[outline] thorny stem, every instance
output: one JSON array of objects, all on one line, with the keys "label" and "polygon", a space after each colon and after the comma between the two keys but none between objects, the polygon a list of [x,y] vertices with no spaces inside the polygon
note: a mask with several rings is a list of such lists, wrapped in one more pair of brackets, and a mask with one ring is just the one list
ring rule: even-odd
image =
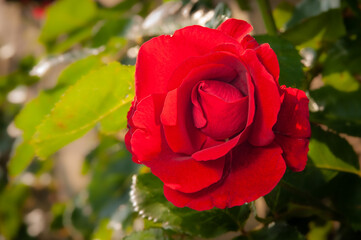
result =
[{"label": "thorny stem", "polygon": [[261,11],[262,17],[268,34],[274,36],[278,34],[277,28],[273,17],[271,8],[270,4],[268,0],[257,0],[258,5]]}]

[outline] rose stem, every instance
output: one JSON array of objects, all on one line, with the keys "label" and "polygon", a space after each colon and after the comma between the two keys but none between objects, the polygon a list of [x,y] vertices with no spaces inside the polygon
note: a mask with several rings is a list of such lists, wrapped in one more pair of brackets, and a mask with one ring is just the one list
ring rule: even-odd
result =
[{"label": "rose stem", "polygon": [[271,8],[270,4],[268,0],[257,0],[257,2],[261,11],[262,17],[268,34],[271,35],[277,35],[278,32],[276,27],[275,22],[273,17]]}]

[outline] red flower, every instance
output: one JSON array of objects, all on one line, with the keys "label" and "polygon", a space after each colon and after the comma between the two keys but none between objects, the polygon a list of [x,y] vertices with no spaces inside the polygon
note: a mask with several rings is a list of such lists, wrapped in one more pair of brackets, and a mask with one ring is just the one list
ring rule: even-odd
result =
[{"label": "red flower", "polygon": [[248,33],[252,30],[252,26],[241,20],[229,19],[215,30],[199,26],[191,26],[176,31],[173,36],[162,36],[154,38],[144,44],[140,49],[136,65],[136,96],[128,115],[128,124],[129,130],[126,136],[126,142],[135,162],[145,164],[164,184],[164,193],[167,199],[180,208],[186,206],[196,210],[206,210],[214,207],[221,208],[237,206],[254,200],[270,192],[281,179],[287,166],[296,171],[302,171],[306,165],[310,130],[308,107],[308,100],[304,92],[293,88],[280,87],[278,83],[279,69],[277,57],[268,44],[259,45]]}]

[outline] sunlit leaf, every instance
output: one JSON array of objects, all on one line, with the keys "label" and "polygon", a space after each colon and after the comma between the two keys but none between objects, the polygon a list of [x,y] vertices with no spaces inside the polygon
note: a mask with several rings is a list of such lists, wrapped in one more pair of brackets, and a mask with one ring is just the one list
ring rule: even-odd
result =
[{"label": "sunlit leaf", "polygon": [[91,0],[77,0],[75,5],[73,0],[61,0],[56,2],[49,7],[46,13],[46,20],[41,32],[40,37],[41,42],[48,42],[56,39],[59,35],[67,33],[84,26],[96,16],[96,12],[97,8],[95,2]]},{"label": "sunlit leaf", "polygon": [[60,100],[55,106],[50,114],[46,116],[42,123],[38,126],[37,131],[32,139],[35,149],[36,154],[41,158],[45,158],[58,150],[65,145],[82,136],[92,128],[100,121],[130,102],[133,98],[133,93],[132,83],[134,80],[134,67],[128,66],[123,66],[118,63],[112,63],[88,74],[80,79],[76,84],[66,91]]},{"label": "sunlit leaf", "polygon": [[124,238],[124,240],[151,240],[155,239],[160,240],[169,240],[174,239],[170,237],[170,236],[166,234],[165,230],[157,228],[151,228],[153,229],[142,230],[144,231],[135,232]]},{"label": "sunlit leaf", "polygon": [[30,144],[28,141],[26,141],[21,143],[21,144],[17,146],[14,154],[8,164],[8,169],[10,177],[11,176],[15,176],[21,173],[30,163],[33,160],[34,156],[34,149]]},{"label": "sunlit leaf", "polygon": [[84,75],[102,64],[98,57],[94,56],[91,56],[78,61],[68,66],[59,77],[57,86],[53,89],[41,91],[37,97],[28,102],[25,106],[15,118],[15,125],[23,131],[22,138],[23,142],[16,147],[15,152],[9,162],[9,172],[11,176],[15,176],[21,173],[30,163],[34,157],[35,150],[30,143],[30,141],[34,134],[37,127],[49,113],[59,99],[69,86],[73,84]]}]

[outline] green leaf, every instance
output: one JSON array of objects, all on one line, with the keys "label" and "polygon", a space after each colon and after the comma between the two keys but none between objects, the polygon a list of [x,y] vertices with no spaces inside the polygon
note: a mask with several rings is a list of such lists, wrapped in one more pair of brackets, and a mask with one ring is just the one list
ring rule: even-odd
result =
[{"label": "green leaf", "polygon": [[23,220],[22,212],[29,193],[29,190],[27,186],[21,184],[17,185],[11,185],[13,186],[8,185],[4,190],[5,191],[0,192],[0,231],[1,235],[8,239],[14,239],[18,233],[21,224]]},{"label": "green leaf", "polygon": [[291,43],[284,39],[276,36],[260,35],[255,37],[258,43],[269,43],[271,47],[275,52],[277,56],[279,62],[280,70],[280,76],[279,81],[280,85],[285,85],[289,87],[293,87],[300,88],[302,87],[302,82],[305,77],[303,73],[302,67],[301,58],[294,46]]},{"label": "green leaf", "polygon": [[346,32],[343,22],[342,13],[340,9],[334,9],[329,11],[313,17],[309,18],[302,22],[296,25],[284,32],[281,36],[291,42],[295,45],[300,45],[300,47],[306,47],[319,48],[321,43],[324,41],[334,41],[343,36]]},{"label": "green leaf", "polygon": [[135,210],[139,212],[141,216],[162,223],[167,229],[171,229],[178,232],[183,232],[194,236],[209,237],[213,237],[229,231],[236,231],[243,226],[250,213],[249,205],[245,205],[224,210],[216,209],[201,212],[186,208],[178,208],[166,200],[163,194],[163,183],[156,177],[150,173],[133,176],[133,181],[131,195],[131,200]]},{"label": "green leaf", "polygon": [[74,31],[68,34],[67,38],[63,39],[59,41],[53,42],[46,45],[47,49],[47,52],[53,54],[57,54],[62,53],[68,50],[73,46],[78,43],[81,43],[90,38],[93,34],[93,28],[94,28],[93,24],[88,24],[90,25],[85,26]]},{"label": "green leaf", "polygon": [[277,223],[277,224],[271,227],[266,227],[260,230],[252,232],[249,233],[249,236],[242,236],[238,238],[235,239],[238,240],[245,240],[249,239],[256,240],[277,240],[281,239],[294,240],[305,240],[305,238],[302,234],[298,232],[296,228],[285,224],[283,223]]},{"label": "green leaf", "polygon": [[113,113],[108,116],[101,121],[100,131],[105,134],[114,134],[126,128],[127,126],[127,118],[125,117],[130,108],[132,102],[128,102],[130,103],[125,104]]},{"label": "green leaf", "polygon": [[328,10],[335,9],[340,7],[340,0],[321,0],[323,1],[315,0],[303,0],[302,2],[298,4],[290,20],[287,24],[287,28],[289,28],[296,25],[296,24],[301,22],[301,21],[311,17],[316,16],[324,12],[327,12]]},{"label": "green leaf", "polygon": [[[311,207],[312,205],[313,214],[319,214],[321,210],[325,210],[320,201],[326,195],[324,188],[331,180],[337,176],[338,172],[330,170],[316,168],[309,160],[306,167],[302,172],[294,172],[288,169],[287,170],[280,183],[268,194],[264,197],[273,214],[278,215],[282,212],[284,214],[283,218],[287,219],[289,214],[293,217],[298,214],[289,212],[292,207],[296,205],[301,205]],[[300,211],[298,217],[304,217],[304,211]]]},{"label": "green leaf", "polygon": [[88,195],[89,195],[88,200],[94,212],[103,216],[111,216],[119,206],[123,200],[128,201],[128,193],[131,177],[136,171],[139,165],[134,163],[131,159],[130,153],[126,150],[125,146],[116,139],[112,137],[102,137],[101,141],[98,147],[89,154],[86,159],[86,163],[90,163],[91,173],[92,177],[90,182],[87,187]]},{"label": "green leaf", "polygon": [[30,145],[28,141],[26,141],[21,143],[21,144],[17,146],[14,154],[8,163],[8,167],[9,175],[14,177],[18,175],[30,164],[34,157],[34,148]]},{"label": "green leaf", "polygon": [[41,32],[40,37],[40,41],[44,42],[44,43],[55,40],[59,36],[62,34],[68,33],[84,26],[96,16],[97,7],[95,2],[91,0],[77,0],[75,5],[73,0],[61,0],[56,2],[49,7],[46,13],[46,20]]},{"label": "green leaf", "polygon": [[172,238],[166,234],[165,230],[158,228],[151,228],[153,229],[149,229],[138,232],[135,232],[124,238],[124,240],[170,240],[174,238]]},{"label": "green leaf", "polygon": [[281,1],[273,11],[272,13],[274,18],[277,29],[279,29],[283,31],[285,29],[285,25],[290,19],[294,10],[294,6],[290,3],[286,1]]},{"label": "green leaf", "polygon": [[14,177],[22,172],[30,163],[34,157],[35,150],[33,146],[29,143],[34,134],[38,125],[43,121],[44,117],[48,115],[55,104],[66,90],[68,86],[73,84],[84,75],[102,64],[99,58],[95,56],[89,56],[70,65],[63,71],[59,77],[57,86],[53,89],[41,91],[37,97],[28,102],[25,106],[15,118],[15,125],[23,131],[23,142],[16,147],[15,152],[9,162],[9,167],[10,175]]},{"label": "green leaf", "polygon": [[[123,66],[115,62],[90,73],[80,79],[76,84],[66,91],[60,100],[55,106],[50,114],[46,116],[42,123],[38,127],[36,132],[32,139],[35,149],[36,154],[41,158],[46,158],[67,144],[82,136],[92,128],[99,122],[133,100],[133,93],[132,83],[134,80],[134,66]],[[121,118],[127,116],[118,116]]]},{"label": "green leaf", "polygon": [[361,88],[356,91],[348,92],[339,91],[330,86],[326,86],[319,89],[310,92],[311,100],[311,107],[313,110],[310,114],[310,120],[314,122],[319,123],[326,125],[330,128],[339,132],[344,133],[355,136],[361,136],[361,111],[360,107],[361,97]]},{"label": "green leaf", "polygon": [[357,91],[360,87],[360,82],[356,79],[361,73],[360,65],[361,59],[361,54],[360,41],[355,40],[343,39],[339,41],[329,50],[324,63],[324,68],[322,74],[323,78],[322,79],[326,86],[331,86],[336,89],[340,91],[348,92]]},{"label": "green leaf", "polygon": [[99,29],[96,33],[92,38],[91,40],[93,48],[94,47],[99,47],[106,44],[109,40],[115,36],[124,36],[127,28],[129,25],[131,21],[130,19],[118,18],[116,19],[109,19],[104,21]]},{"label": "green leaf", "polygon": [[92,236],[92,239],[105,240],[113,239],[112,238],[113,232],[111,228],[109,226],[109,220],[103,219],[98,226]]},{"label": "green leaf", "polygon": [[330,181],[329,192],[333,202],[339,213],[343,215],[346,219],[346,222],[356,231],[361,231],[361,178],[357,176],[349,174],[342,174],[331,182]]},{"label": "green leaf", "polygon": [[103,66],[103,64],[101,60],[98,56],[90,56],[75,62],[70,65],[63,71],[59,77],[57,82],[57,86],[69,86],[75,84],[77,80],[78,80],[85,75],[91,71]]},{"label": "green leaf", "polygon": [[310,141],[309,150],[310,148],[308,155],[312,164],[318,168],[338,171],[352,173],[357,175],[361,177],[361,173],[357,155],[356,154],[350,144],[346,140],[335,134],[329,131],[325,131],[318,127],[312,127],[312,137]]}]

